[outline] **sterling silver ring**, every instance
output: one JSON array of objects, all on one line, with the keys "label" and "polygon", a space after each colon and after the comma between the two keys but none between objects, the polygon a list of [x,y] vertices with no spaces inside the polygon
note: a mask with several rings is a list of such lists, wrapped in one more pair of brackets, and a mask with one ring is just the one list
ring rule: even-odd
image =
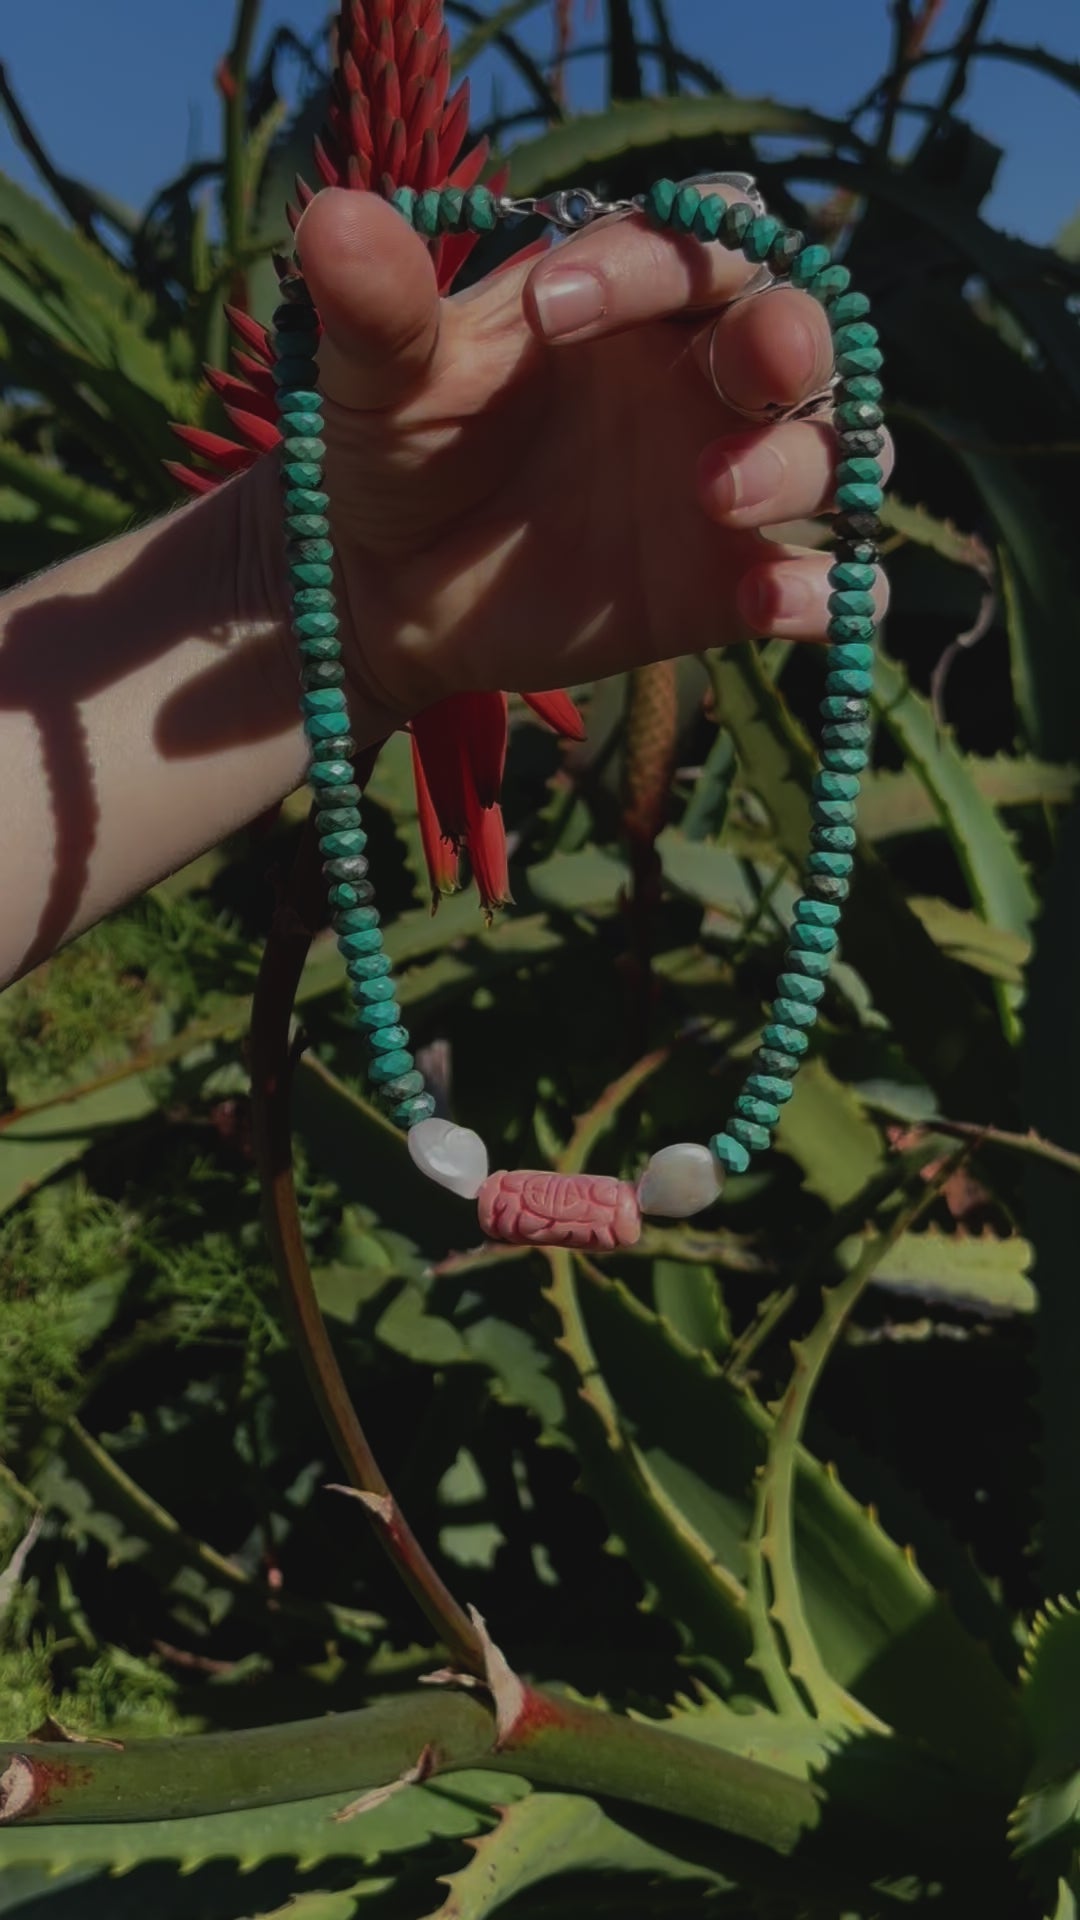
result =
[{"label": "sterling silver ring", "polygon": [[[840,376],[834,373],[827,385],[807,399],[787,405],[769,401],[759,408],[748,408],[735,401],[726,391],[718,376],[716,364],[717,333],[724,315],[720,313],[713,322],[708,337],[707,364],[710,381],[716,395],[726,407],[735,413],[757,424],[773,424],[784,421],[814,418],[829,411],[832,405],[834,390],[838,384]],[[746,298],[749,290],[745,288],[738,298]],[[764,286],[753,291],[767,291]]]}]

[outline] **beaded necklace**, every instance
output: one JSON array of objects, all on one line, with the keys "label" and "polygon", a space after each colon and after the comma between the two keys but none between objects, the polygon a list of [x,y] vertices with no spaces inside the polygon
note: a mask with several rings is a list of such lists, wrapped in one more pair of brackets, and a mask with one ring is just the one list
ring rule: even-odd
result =
[{"label": "beaded necklace", "polygon": [[[850,290],[850,273],[766,211],[759,198],[731,203],[696,184],[661,180],[636,200],[602,203],[584,189],[514,201],[480,188],[392,192],[390,202],[420,235],[493,232],[501,222],[538,214],[563,232],[576,232],[598,216],[635,211],[663,229],[740,251],[772,281],[787,280],[825,305],[833,337],[839,462],[835,478],[834,536],[820,770],[813,777],[810,852],[770,1015],[728,1124],[705,1145],[679,1142],[654,1153],[636,1183],[590,1174],[564,1175],[543,1171],[489,1171],[488,1151],[477,1133],[439,1118],[414,1059],[383,942],[364,847],[336,610],[317,369],[318,318],[300,270],[286,272],[273,321],[292,629],[301,658],[301,709],[310,758],[308,775],[333,928],[344,960],[355,1017],[369,1049],[368,1081],[393,1123],[406,1133],[412,1160],[432,1181],[477,1204],[480,1227],[488,1239],[606,1251],[637,1242],[643,1214],[686,1219],[715,1202],[727,1175],[746,1172],[752,1155],[765,1151],[807,1048],[838,939],[838,926],[853,864],[855,809],[868,751],[874,603],[881,491],[881,356],[866,297]],[[748,176],[714,175],[711,179],[747,190]]]}]

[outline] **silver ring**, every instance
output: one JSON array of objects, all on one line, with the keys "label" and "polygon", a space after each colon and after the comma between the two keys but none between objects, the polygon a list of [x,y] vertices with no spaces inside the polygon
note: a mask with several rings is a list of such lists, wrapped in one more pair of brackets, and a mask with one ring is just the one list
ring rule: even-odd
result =
[{"label": "silver ring", "polygon": [[840,375],[834,374],[826,387],[804,400],[786,406],[777,402],[768,402],[760,408],[752,409],[735,402],[721,384],[716,371],[716,343],[718,330],[724,315],[723,310],[713,321],[708,337],[707,364],[710,381],[714,391],[723,404],[733,412],[757,424],[775,424],[780,422],[813,418],[831,409],[835,389],[839,383]]}]

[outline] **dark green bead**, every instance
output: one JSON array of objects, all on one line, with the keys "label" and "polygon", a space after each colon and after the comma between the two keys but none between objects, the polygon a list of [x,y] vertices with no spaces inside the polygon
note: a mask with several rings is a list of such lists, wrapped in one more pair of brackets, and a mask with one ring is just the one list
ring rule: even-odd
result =
[{"label": "dark green bead", "polygon": [[730,1133],[724,1132],[713,1136],[709,1143],[710,1150],[725,1173],[738,1175],[746,1171],[750,1163],[750,1154],[742,1142],[732,1137]]},{"label": "dark green bead", "polygon": [[382,947],[382,935],[379,928],[374,927],[365,931],[361,930],[341,936],[338,941],[339,950],[347,957],[347,972],[356,960],[378,955]]},{"label": "dark green bead", "polygon": [[291,569],[313,564],[329,565],[334,557],[332,542],[325,538],[287,540],[285,549],[286,559]]},{"label": "dark green bead", "polygon": [[390,203],[406,220],[409,224],[413,225],[417,195],[416,190],[411,187],[399,187],[390,195]]},{"label": "dark green bead", "polygon": [[294,590],[292,596],[292,605],[295,613],[318,612],[334,612],[336,608],[336,597],[332,589],[325,587],[301,587]]},{"label": "dark green bead", "polygon": [[348,734],[310,738],[308,742],[313,764],[320,761],[338,762],[342,760],[351,761],[355,756],[357,750],[355,741]]},{"label": "dark green bead", "polygon": [[323,490],[307,488],[285,488],[283,496],[283,508],[286,513],[309,513],[324,514],[329,504],[329,495]]},{"label": "dark green bead", "polygon": [[367,834],[358,828],[333,831],[320,836],[320,854],[324,861],[335,858],[361,854],[367,843]]},{"label": "dark green bead", "polygon": [[776,1050],[762,1047],[758,1049],[754,1057],[754,1065],[761,1069],[759,1077],[774,1084],[789,1085],[789,1096],[795,1091],[790,1082],[797,1072],[800,1062],[796,1056]]},{"label": "dark green bead", "polygon": [[331,882],[351,885],[356,896],[353,904],[360,905],[369,903],[374,897],[374,889],[367,877],[369,863],[361,852],[349,855],[333,856],[323,862],[323,875]]},{"label": "dark green bead", "polygon": [[837,505],[842,509],[858,508],[876,512],[883,503],[883,491],[880,486],[866,483],[845,484],[838,488],[836,496]]},{"label": "dark green bead", "polygon": [[876,404],[881,402],[883,395],[882,383],[875,374],[866,374],[854,373],[842,382],[841,403],[869,402]]},{"label": "dark green bead", "polygon": [[848,899],[851,887],[847,878],[814,875],[809,883],[823,900],[838,903]]},{"label": "dark green bead", "polygon": [[828,773],[823,771],[814,775],[811,790],[814,797],[832,801],[838,800],[855,801],[859,796],[860,784],[857,778],[837,773]]},{"label": "dark green bead", "polygon": [[810,830],[810,842],[814,851],[843,852],[851,850],[855,844],[855,828],[849,824],[822,825],[814,824]]},{"label": "dark green bead", "polygon": [[437,234],[439,223],[440,194],[432,189],[420,193],[417,199],[414,216],[414,224],[418,233],[430,237]]},{"label": "dark green bead", "polygon": [[393,1107],[424,1091],[424,1076],[417,1068],[399,1074],[394,1078],[383,1081],[379,1090],[379,1096],[388,1106]]},{"label": "dark green bead", "polygon": [[667,225],[671,218],[679,190],[675,183],[666,178],[653,183],[644,199],[644,211],[654,221],[663,226]]},{"label": "dark green bead", "polygon": [[358,808],[361,797],[360,788],[351,782],[334,787],[332,795],[325,796],[326,803],[338,808],[345,807]]},{"label": "dark green bead", "polygon": [[[333,885],[329,890],[329,901],[335,915],[335,927],[340,933],[367,932],[377,928],[380,917],[379,911],[362,900],[355,887],[346,882]],[[369,947],[362,951],[371,951]]]},{"label": "dark green bead", "polygon": [[408,1130],[434,1114],[436,1102],[430,1093],[423,1092],[394,1107],[389,1114],[394,1124],[403,1129]]},{"label": "dark green bead", "polygon": [[873,617],[869,615],[836,615],[831,618],[828,624],[828,638],[835,644],[872,641],[874,635],[875,625]]},{"label": "dark green bead", "polygon": [[361,845],[353,851],[362,851],[366,836],[362,831],[359,813],[355,807],[339,807],[317,810],[315,817],[316,830],[321,835],[348,831],[361,835]]},{"label": "dark green bead", "polygon": [[834,672],[830,670],[826,677],[826,697],[865,697],[872,691],[873,677],[869,670],[859,669],[846,669]]},{"label": "dark green bead", "polygon": [[376,1005],[393,999],[396,992],[396,984],[388,974],[369,978],[354,978],[353,982],[354,998],[358,1004],[369,1005]]},{"label": "dark green bead", "polygon": [[291,416],[298,413],[315,412],[321,408],[322,396],[315,385],[308,388],[280,389],[275,396],[278,411]]},{"label": "dark green bead", "polygon": [[297,563],[290,566],[290,574],[294,589],[299,588],[322,589],[331,587],[333,583],[333,569],[327,564]]},{"label": "dark green bead", "polygon": [[497,220],[494,196],[490,189],[482,186],[475,186],[466,191],[464,206],[464,217],[466,226],[474,232],[489,232],[494,230]]},{"label": "dark green bead", "polygon": [[308,774],[309,783],[317,789],[338,789],[352,782],[353,778],[353,770],[350,762],[343,760],[338,762],[332,761],[315,762],[310,768]]},{"label": "dark green bead", "polygon": [[869,565],[877,569],[880,565],[880,552],[875,542],[871,540],[855,539],[839,539],[834,543],[833,556],[835,563],[846,562]]},{"label": "dark green bead", "polygon": [[850,270],[841,265],[830,265],[815,276],[809,284],[808,291],[823,304],[827,304],[845,294],[850,285],[851,277]]},{"label": "dark green bead", "polygon": [[313,324],[307,332],[285,335],[279,332],[271,335],[271,344],[275,357],[275,368],[303,359],[310,372],[304,377],[317,377],[315,358],[318,348],[318,334],[317,329]]},{"label": "dark green bead", "polygon": [[[359,981],[369,981],[387,976],[391,971],[392,963],[389,955],[382,951],[376,951],[359,958],[350,958],[348,969],[350,978]],[[357,912],[373,911],[361,909]]]},{"label": "dark green bead", "polygon": [[877,569],[871,565],[863,565],[845,561],[836,563],[830,569],[827,576],[830,587],[835,591],[848,590],[858,592],[870,592],[877,580]]},{"label": "dark green bead", "polygon": [[764,215],[755,218],[747,230],[742,243],[743,251],[747,259],[754,262],[764,262],[767,258],[771,247],[783,231],[782,223],[772,216]]},{"label": "dark green bead", "polygon": [[685,186],[677,192],[670,218],[670,224],[673,231],[684,234],[692,233],[695,219],[701,204],[702,195],[695,187]]},{"label": "dark green bead", "polygon": [[837,328],[864,317],[870,312],[870,302],[865,294],[854,291],[844,291],[831,303],[829,317],[832,327]]},{"label": "dark green bead", "polygon": [[298,647],[303,660],[324,661],[339,661],[341,654],[340,641],[336,635],[318,635],[299,639]]},{"label": "dark green bead", "polygon": [[726,1133],[750,1152],[767,1150],[770,1144],[770,1134],[766,1128],[741,1116],[736,1116],[728,1124]]},{"label": "dark green bead", "polygon": [[310,299],[300,299],[283,302],[276,307],[271,317],[271,326],[272,330],[290,334],[317,329],[318,319]]},{"label": "dark green bead", "polygon": [[835,696],[830,694],[820,703],[819,710],[825,721],[840,723],[845,725],[866,724],[869,717],[869,704],[865,698],[848,696]]},{"label": "dark green bead", "polygon": [[369,1045],[377,1052],[394,1052],[409,1047],[409,1035],[406,1028],[401,1024],[372,1030],[369,1035]]},{"label": "dark green bead", "polygon": [[829,652],[829,671],[865,670],[872,669],[874,653],[872,646],[865,642],[854,642],[850,643],[832,643]]},{"label": "dark green bead", "polygon": [[837,407],[835,417],[838,428],[842,431],[875,430],[883,424],[884,416],[881,407],[874,402],[866,400],[852,400],[844,402]]},{"label": "dark green bead", "polygon": [[323,475],[322,464],[310,461],[288,461],[283,464],[281,471],[289,486],[319,488]]},{"label": "dark green bead", "polygon": [[300,676],[300,683],[303,691],[310,691],[341,686],[344,682],[344,669],[340,661],[326,660],[310,660],[304,659]]},{"label": "dark green bead", "polygon": [[883,532],[882,523],[876,513],[859,510],[838,513],[834,518],[833,524],[838,543],[845,545],[857,543],[879,543]]},{"label": "dark green bead", "polygon": [[793,284],[799,287],[806,287],[820,273],[831,264],[828,249],[820,245],[806,246],[793,263],[791,274]]},{"label": "dark green bead", "polygon": [[370,1062],[367,1075],[369,1083],[376,1087],[391,1082],[399,1075],[410,1071],[413,1066],[413,1055],[406,1048],[396,1048],[388,1051]]},{"label": "dark green bead", "polygon": [[693,232],[695,237],[704,242],[712,243],[718,239],[724,216],[727,210],[727,202],[718,194],[706,193],[701,196],[700,204],[693,221]]},{"label": "dark green bead", "polygon": [[287,537],[291,540],[325,537],[329,532],[329,523],[325,515],[306,513],[287,513],[284,517],[284,529]]},{"label": "dark green bead", "polygon": [[846,851],[830,851],[824,848],[816,848],[808,855],[806,865],[807,872],[809,876],[847,877],[853,869],[853,855]]},{"label": "dark green bead", "polygon": [[806,244],[804,234],[797,230],[785,229],[779,233],[769,250],[766,263],[775,275],[782,277],[789,273],[794,262]]},{"label": "dark green bead", "polygon": [[777,1022],[783,1025],[808,1028],[817,1023],[817,1007],[804,1001],[796,1000],[780,995],[773,1004],[773,1012]]},{"label": "dark green bead", "polygon": [[867,374],[875,373],[883,364],[883,355],[877,347],[865,347],[836,353],[835,358],[836,369],[843,376]]},{"label": "dark green bead", "polygon": [[762,1046],[801,1058],[806,1054],[809,1044],[806,1034],[800,1030],[798,1026],[781,1023],[772,1023],[764,1028],[761,1037]]},{"label": "dark green bead", "polygon": [[877,457],[885,448],[885,436],[879,432],[863,430],[838,433],[837,438],[837,449],[842,460],[848,460],[864,457]]},{"label": "dark green bead", "polygon": [[759,1099],[744,1091],[737,1098],[735,1104],[735,1113],[739,1119],[765,1129],[774,1127],[779,1118],[779,1103]]},{"label": "dark green bead", "polygon": [[441,230],[448,232],[460,232],[464,219],[464,190],[451,187],[443,188],[440,196],[439,223]]},{"label": "dark green bead", "polygon": [[272,369],[275,386],[286,391],[310,391],[316,389],[318,370],[314,357],[297,353],[285,355],[275,360]]},{"label": "dark green bead", "polygon": [[720,237],[728,247],[741,247],[755,216],[753,208],[744,201],[728,206],[722,221]]}]

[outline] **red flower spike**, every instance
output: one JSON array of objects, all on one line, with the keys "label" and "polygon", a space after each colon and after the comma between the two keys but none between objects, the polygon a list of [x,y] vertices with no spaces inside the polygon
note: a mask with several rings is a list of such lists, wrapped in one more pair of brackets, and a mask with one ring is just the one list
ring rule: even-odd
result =
[{"label": "red flower spike", "polygon": [[[357,190],[408,185],[420,191],[450,185],[465,190],[480,180],[489,159],[486,141],[458,156],[467,132],[469,101],[467,82],[450,95],[450,42],[440,0],[342,0],[335,27],[336,67],[325,131],[314,146],[313,162],[323,184]],[[507,723],[505,694],[453,695],[418,717],[413,726],[412,750],[421,836],[436,898],[457,883],[458,844],[466,848],[485,911],[509,899],[505,837],[498,800],[506,751]],[[177,482],[192,493],[208,493],[227,475],[249,467],[278,441],[268,332],[245,312],[225,308],[240,345],[232,348],[236,374],[207,369],[207,377],[244,444],[189,426],[174,429],[182,443],[208,465],[205,472],[177,461],[164,463]],[[571,739],[583,737],[582,720],[567,695],[556,691],[523,696],[542,720]],[[472,234],[454,234],[429,243],[440,291],[446,291],[477,242]],[[287,217],[293,231],[316,191],[299,175]],[[502,264],[500,271],[547,250],[542,239]],[[506,174],[502,171],[487,182],[495,193],[506,191]]]}]

